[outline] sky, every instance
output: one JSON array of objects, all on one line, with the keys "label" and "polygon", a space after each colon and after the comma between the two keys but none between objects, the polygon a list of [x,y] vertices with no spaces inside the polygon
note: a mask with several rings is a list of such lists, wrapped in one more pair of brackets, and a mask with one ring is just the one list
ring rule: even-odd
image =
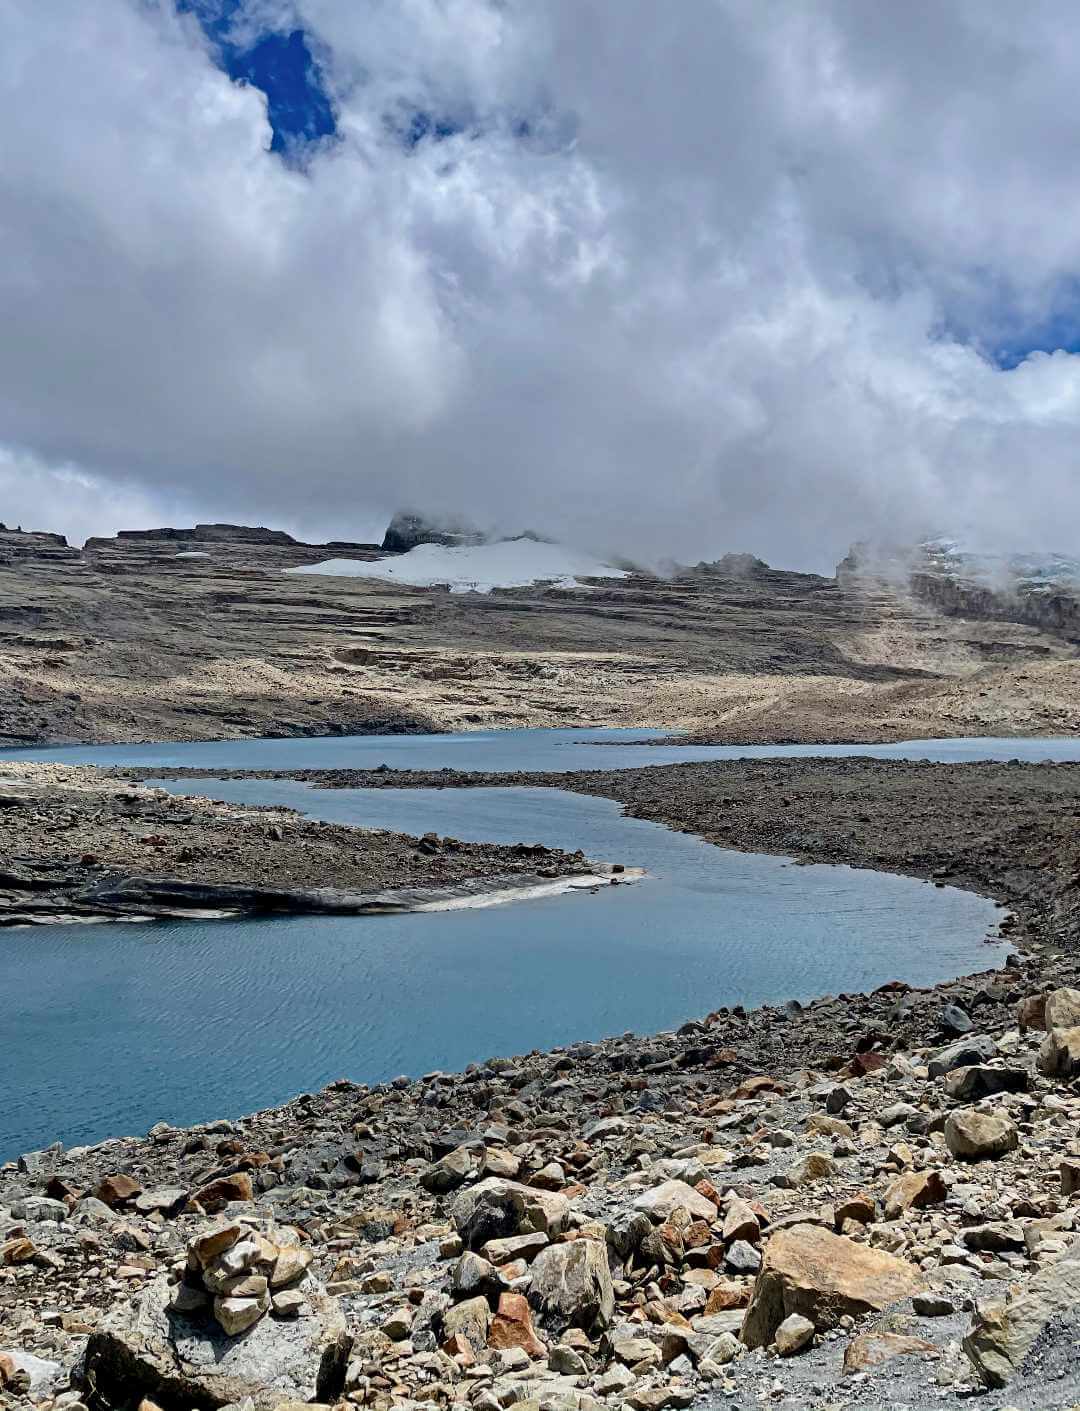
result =
[{"label": "sky", "polygon": [[1078,548],[1080,516],[1080,13],[1066,0],[908,0],[901,6],[844,0],[207,0],[2,0],[6,41],[0,53],[0,520],[84,537],[123,528],[218,518],[283,527],[309,538],[369,538],[400,505],[513,531],[528,527],[600,553],[688,561],[747,550],[783,566],[828,570],[853,540],[957,532],[979,548]]}]

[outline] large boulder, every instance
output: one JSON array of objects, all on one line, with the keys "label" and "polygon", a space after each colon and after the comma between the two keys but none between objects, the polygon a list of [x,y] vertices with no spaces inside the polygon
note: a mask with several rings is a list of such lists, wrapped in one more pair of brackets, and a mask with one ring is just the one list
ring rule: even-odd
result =
[{"label": "large boulder", "polygon": [[528,1298],[543,1327],[559,1335],[572,1325],[584,1329],[588,1334],[600,1333],[612,1323],[615,1305],[606,1244],[593,1239],[577,1239],[568,1242],[551,1245],[540,1251],[533,1263]]},{"label": "large boulder", "polygon": [[906,1261],[812,1225],[800,1225],[779,1232],[769,1240],[739,1337],[749,1349],[770,1345],[780,1324],[793,1313],[808,1318],[820,1332],[835,1327],[842,1316],[878,1311],[919,1291],[924,1281],[918,1269]]},{"label": "large boulder", "polygon": [[1080,1240],[1076,1240],[1054,1262],[1044,1265],[1019,1291],[1001,1302],[985,1306],[976,1313],[971,1328],[963,1341],[963,1348],[984,1383],[991,1387],[1003,1387],[1016,1372],[1024,1370],[1025,1360],[1037,1342],[1060,1341],[1075,1344],[1080,1338]]},{"label": "large boulder", "polygon": [[1037,1060],[1038,1069],[1045,1076],[1070,1079],[1080,1075],[1080,1025],[1066,1028],[1051,1028],[1040,1048]]},{"label": "large boulder", "polygon": [[970,1065],[987,1062],[997,1056],[996,1045],[990,1036],[981,1034],[968,1036],[936,1052],[929,1060],[928,1071],[931,1078],[939,1077],[956,1069]]},{"label": "large boulder", "polygon": [[947,1096],[957,1101],[972,1102],[1002,1093],[1027,1091],[1030,1081],[1027,1072],[1020,1068],[1014,1067],[973,1064],[955,1069],[945,1076],[943,1086]]},{"label": "large boulder", "polygon": [[693,1218],[711,1221],[717,1217],[717,1207],[693,1187],[678,1179],[670,1179],[645,1192],[634,1201],[634,1209],[648,1215],[659,1223],[665,1221],[678,1209],[685,1209]]},{"label": "large boulder", "polygon": [[1056,1029],[1067,1029],[1080,1026],[1080,990],[1069,988],[1062,988],[1052,992],[1046,996],[1043,1014],[1043,1027],[1049,1031]]},{"label": "large boulder", "polygon": [[553,1237],[563,1232],[568,1224],[570,1208],[568,1200],[558,1193],[541,1191],[501,1177],[490,1177],[458,1194],[451,1203],[450,1214],[467,1248],[478,1250],[490,1240],[526,1234],[541,1233]]},{"label": "large boulder", "polygon": [[169,1306],[174,1294],[165,1275],[154,1280],[137,1300],[114,1307],[90,1337],[86,1352],[84,1381],[87,1403],[95,1408],[136,1404],[145,1397],[166,1411],[207,1411],[251,1398],[257,1411],[270,1411],[285,1401],[335,1401],[343,1390],[345,1370],[352,1342],[339,1303],[308,1275],[300,1285],[306,1300],[303,1315],[286,1321],[263,1317],[241,1337],[229,1336],[215,1320],[203,1314],[184,1315]]},{"label": "large boulder", "polygon": [[952,1113],[945,1122],[944,1135],[947,1147],[954,1157],[963,1160],[995,1159],[1018,1147],[1017,1127],[1005,1113],[968,1108]]}]

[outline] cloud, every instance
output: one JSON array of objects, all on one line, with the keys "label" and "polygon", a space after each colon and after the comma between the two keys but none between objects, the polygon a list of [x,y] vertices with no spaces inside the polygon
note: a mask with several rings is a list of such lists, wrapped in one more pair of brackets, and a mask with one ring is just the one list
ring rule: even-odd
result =
[{"label": "cloud", "polygon": [[[223,75],[195,19],[163,0],[16,0],[0,66],[7,125],[0,160],[0,435],[25,471],[23,517],[78,534],[112,516],[129,524],[158,504],[345,538],[403,502],[557,534],[603,552],[694,558],[742,548],[791,566],[828,567],[855,537],[960,525],[989,546],[1062,543],[1077,518],[1080,359],[1066,351],[1032,353],[1007,371],[995,356],[1079,319],[1080,197],[1072,167],[1079,138],[1080,22],[1057,0],[1035,0],[1018,13],[972,0],[880,7],[849,0],[749,5],[731,0],[624,0],[617,13],[597,0],[249,0],[231,20],[239,43],[303,28],[335,111],[338,139],[313,148],[301,170],[271,154],[265,97]],[[100,488],[98,502],[48,495],[50,466]],[[418,114],[433,135],[403,141]]]}]

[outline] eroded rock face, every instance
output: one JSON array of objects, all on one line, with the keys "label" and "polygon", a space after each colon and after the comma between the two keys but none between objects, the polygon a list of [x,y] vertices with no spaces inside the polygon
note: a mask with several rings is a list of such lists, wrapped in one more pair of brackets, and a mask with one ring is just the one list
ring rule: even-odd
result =
[{"label": "eroded rock face", "polygon": [[904,1260],[809,1224],[786,1229],[769,1239],[754,1292],[741,1327],[741,1341],[751,1349],[771,1344],[780,1324],[793,1313],[808,1318],[819,1331],[834,1327],[844,1314],[856,1316],[871,1311],[879,1311],[918,1292],[923,1282],[919,1269]]},{"label": "eroded rock face", "polygon": [[242,1337],[229,1336],[216,1321],[205,1316],[181,1314],[170,1308],[173,1291],[166,1277],[158,1277],[135,1302],[119,1306],[101,1322],[87,1344],[84,1391],[89,1405],[104,1408],[138,1403],[144,1396],[166,1411],[209,1411],[250,1397],[256,1408],[274,1408],[284,1401],[332,1401],[341,1392],[351,1341],[338,1300],[327,1297],[321,1286],[309,1278],[304,1289],[308,1312],[287,1320],[261,1318]]},{"label": "eroded rock face", "polygon": [[1080,1241],[1074,1241],[1058,1259],[1045,1266],[1016,1294],[1001,1302],[984,1307],[976,1315],[962,1347],[984,1383],[991,1387],[1003,1387],[1024,1364],[1036,1341],[1052,1329],[1075,1341],[1080,1333]]}]

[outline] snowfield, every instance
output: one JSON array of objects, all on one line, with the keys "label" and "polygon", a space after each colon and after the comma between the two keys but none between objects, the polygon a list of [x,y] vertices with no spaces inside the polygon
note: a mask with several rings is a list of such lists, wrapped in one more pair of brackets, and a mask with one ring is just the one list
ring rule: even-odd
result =
[{"label": "snowfield", "polygon": [[432,544],[419,545],[406,553],[373,560],[332,559],[283,571],[297,574],[370,577],[421,587],[448,586],[451,592],[488,592],[496,588],[524,587],[545,582],[564,587],[576,587],[578,579],[586,577],[622,578],[629,575],[583,552],[562,545],[520,539],[495,542],[473,547],[450,548]]}]

